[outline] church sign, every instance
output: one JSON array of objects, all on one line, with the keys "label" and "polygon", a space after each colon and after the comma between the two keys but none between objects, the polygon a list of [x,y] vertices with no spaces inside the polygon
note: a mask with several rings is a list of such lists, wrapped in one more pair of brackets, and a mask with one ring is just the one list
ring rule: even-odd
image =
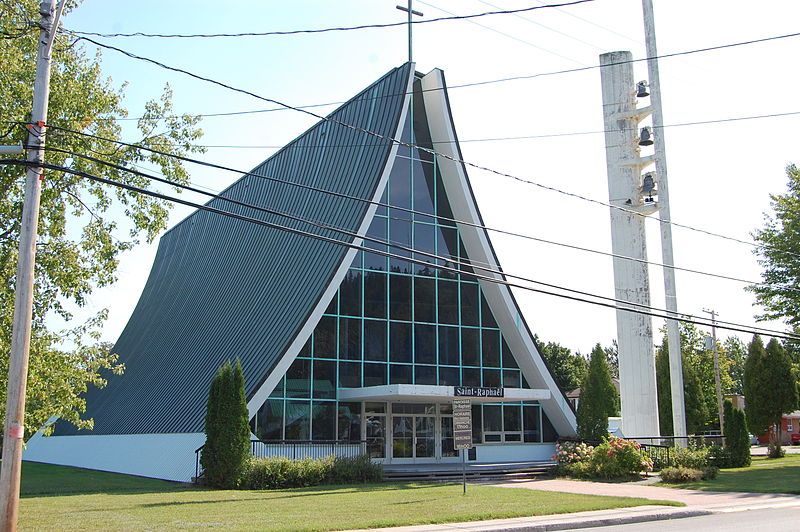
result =
[{"label": "church sign", "polygon": [[454,396],[457,397],[498,398],[504,397],[504,389],[500,387],[480,387],[456,386],[454,389]]}]

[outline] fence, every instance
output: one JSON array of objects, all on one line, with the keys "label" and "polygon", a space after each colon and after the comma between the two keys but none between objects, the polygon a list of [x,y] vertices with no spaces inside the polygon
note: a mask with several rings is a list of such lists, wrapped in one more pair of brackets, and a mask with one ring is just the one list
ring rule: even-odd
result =
[{"label": "fence", "polygon": [[[251,440],[251,455],[256,458],[266,458],[279,457],[297,460],[308,458],[317,459],[333,455],[342,458],[354,458],[367,453],[368,441],[303,440]],[[201,457],[205,444],[196,450],[196,464],[195,479],[199,479],[202,475],[201,464]]]}]

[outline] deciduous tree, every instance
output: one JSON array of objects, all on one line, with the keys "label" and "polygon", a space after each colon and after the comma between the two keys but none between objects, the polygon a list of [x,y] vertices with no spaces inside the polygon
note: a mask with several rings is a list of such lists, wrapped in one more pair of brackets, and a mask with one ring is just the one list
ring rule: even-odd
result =
[{"label": "deciduous tree", "polygon": [[[120,373],[123,368],[105,345],[96,344],[106,312],[101,310],[86,323],[72,323],[74,308],[83,306],[94,289],[115,282],[120,253],[143,241],[151,242],[166,227],[169,205],[162,200],[98,184],[67,173],[48,171],[44,176],[39,223],[26,429],[29,435],[51,416],[58,416],[83,428],[92,427],[92,419],[83,419],[84,405],[80,395],[88,385],[102,386],[112,372]],[[150,188],[150,181],[81,157],[87,155],[129,167],[144,164],[157,168],[166,178],[185,184],[188,174],[178,159],[145,151],[141,147],[157,149],[167,154],[180,155],[199,150],[194,144],[201,135],[197,118],[174,113],[168,86],[160,97],[147,103],[141,117],[124,130],[127,138],[138,135],[137,148],[113,143],[123,137],[123,128],[118,120],[128,115],[122,104],[124,93],[101,72],[101,56],[91,54],[63,34],[57,37],[54,51],[48,123],[46,161],[142,188]],[[19,0],[0,4],[0,94],[0,144],[19,144],[28,141],[24,123],[30,119],[38,37],[38,1]],[[0,353],[9,353],[25,168],[15,165],[0,166]],[[5,356],[0,359],[0,417],[4,416],[7,370]],[[57,318],[69,331],[53,330]],[[79,2],[69,1],[68,10],[74,8]]]}]

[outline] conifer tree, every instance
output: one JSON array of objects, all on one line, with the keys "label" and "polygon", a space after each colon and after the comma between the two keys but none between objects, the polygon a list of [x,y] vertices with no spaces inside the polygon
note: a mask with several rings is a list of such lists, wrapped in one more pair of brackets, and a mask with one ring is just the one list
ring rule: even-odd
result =
[{"label": "conifer tree", "polygon": [[748,347],[748,357],[745,364],[744,387],[750,425],[754,433],[763,434],[775,426],[777,430],[773,434],[773,442],[780,453],[782,435],[781,420],[783,414],[791,412],[797,405],[797,390],[793,377],[790,359],[780,342],[772,338],[765,349],[760,337],[756,334]]},{"label": "conifer tree", "polygon": [[578,434],[581,439],[592,441],[599,441],[608,434],[608,417],[618,415],[619,409],[619,395],[612,381],[606,353],[598,343],[592,351],[587,374],[583,382],[577,414]]},{"label": "conifer tree", "polygon": [[235,488],[238,484],[250,454],[250,436],[243,370],[239,360],[234,367],[228,360],[219,368],[210,386],[205,424],[206,442],[201,455],[201,463],[204,473],[205,483],[211,486],[227,489]]}]

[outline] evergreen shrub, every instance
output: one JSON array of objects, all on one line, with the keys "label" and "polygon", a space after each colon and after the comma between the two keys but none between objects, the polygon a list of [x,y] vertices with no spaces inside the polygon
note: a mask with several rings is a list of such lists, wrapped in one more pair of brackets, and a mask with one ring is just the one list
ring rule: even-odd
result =
[{"label": "evergreen shrub", "polygon": [[255,458],[250,460],[241,482],[242,488],[257,490],[305,487],[323,484],[339,484],[373,482],[383,480],[383,468],[378,464],[374,464],[366,454],[355,458],[345,458],[330,456],[324,458],[293,460],[281,457]]},{"label": "evergreen shrub", "polygon": [[245,390],[244,376],[241,364],[238,360],[234,366],[228,360],[219,368],[211,384],[208,398],[205,425],[206,441],[201,454],[201,464],[203,468],[203,483],[217,488],[230,489],[237,488],[250,458],[250,432]]},{"label": "evergreen shrub", "polygon": [[730,450],[726,447],[715,445],[708,448],[708,465],[719,468],[724,468],[733,467],[733,464]]},{"label": "evergreen shrub", "polygon": [[717,477],[718,469],[714,467],[706,467],[701,469],[679,466],[665,468],[661,470],[660,475],[663,482],[672,483],[696,482],[702,480],[709,480]]},{"label": "evergreen shrub", "polygon": [[726,440],[726,446],[730,454],[729,467],[745,467],[749,466],[751,462],[750,449],[750,439],[746,416],[745,412],[740,409],[732,408],[730,415],[730,419],[726,424],[725,432],[727,433]]},{"label": "evergreen shrub", "polygon": [[709,465],[709,455],[710,449],[707,447],[692,448],[691,446],[687,448],[677,447],[673,450],[672,466],[699,470]]}]

